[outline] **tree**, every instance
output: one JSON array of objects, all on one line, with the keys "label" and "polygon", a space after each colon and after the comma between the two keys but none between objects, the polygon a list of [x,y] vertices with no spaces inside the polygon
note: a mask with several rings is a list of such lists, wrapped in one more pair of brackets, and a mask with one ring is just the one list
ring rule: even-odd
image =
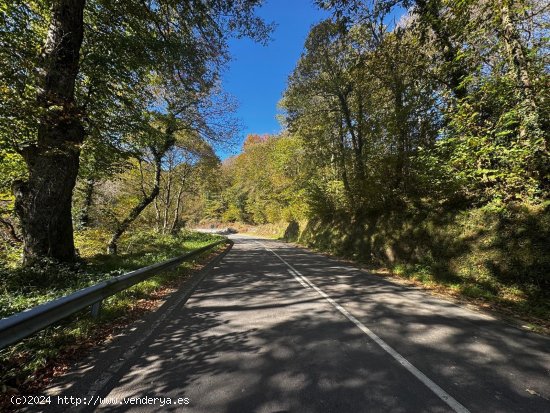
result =
[{"label": "tree", "polygon": [[[90,125],[103,127],[99,121],[104,114],[93,103],[108,101],[120,106],[147,106],[147,94],[134,94],[132,86],[140,88],[148,82],[151,75],[176,77],[182,84],[200,94],[208,91],[193,87],[202,83],[197,80],[209,79],[209,87],[213,84],[227,56],[227,33],[264,40],[270,28],[252,14],[260,0],[227,0],[206,3],[200,0],[182,1],[105,2],[98,0],[54,0],[50,9],[40,3],[2,2],[3,38],[1,51],[2,61],[11,62],[0,74],[2,99],[6,104],[3,109],[2,139],[24,158],[28,172],[28,179],[16,181],[13,187],[23,235],[25,261],[29,262],[43,256],[49,256],[64,261],[72,261],[75,257],[71,212],[72,195],[79,167],[80,146],[90,132]],[[17,125],[15,134],[11,133],[9,123]]]},{"label": "tree", "polygon": [[243,153],[225,160],[221,166],[208,175],[218,182],[204,187],[201,190],[206,201],[201,216],[210,220],[228,222],[242,222],[250,224],[260,224],[286,222],[305,218],[307,208],[305,204],[303,170],[302,172],[303,158],[302,141],[288,134],[276,135],[262,135],[252,134],[247,136],[243,144]]},{"label": "tree", "polygon": [[209,144],[199,139],[189,138],[185,144],[174,147],[167,155],[164,164],[164,168],[159,196],[155,201],[155,217],[157,230],[163,233],[176,234],[185,224],[185,218],[183,218],[184,208],[188,197],[199,191],[201,177],[200,174],[209,170],[214,170],[218,165],[219,160]]},{"label": "tree", "polygon": [[40,111],[36,120],[36,140],[18,148],[29,170],[28,180],[24,181],[14,181],[13,188],[16,200],[15,209],[20,219],[23,232],[25,260],[30,261],[40,255],[48,255],[64,260],[72,260],[75,254],[73,239],[71,208],[72,190],[75,184],[78,171],[79,147],[84,139],[84,130],[75,100],[75,85],[84,29],[83,17],[85,0],[61,0],[53,3],[45,43],[37,65],[34,70],[38,71],[35,94],[36,104]]},{"label": "tree", "polygon": [[[157,133],[158,131],[152,128],[141,141],[145,143],[144,147],[137,151],[136,154],[139,165],[142,178],[142,196],[138,203],[132,207],[125,217],[118,223],[107,245],[107,252],[110,254],[117,254],[118,246],[118,241],[131,224],[134,222],[144,209],[154,201],[160,192],[160,186],[163,160],[166,154],[175,144],[175,136],[169,132],[161,133]],[[146,161],[142,157],[148,157],[147,161],[153,168],[153,182],[149,192],[146,191],[143,179],[142,162]]]},{"label": "tree", "polygon": [[[335,19],[349,32],[363,24],[372,32],[376,41],[374,51],[386,64],[377,72],[393,96],[396,115],[392,133],[399,137],[396,170],[402,170],[401,176],[406,176],[411,128],[411,119],[429,119],[431,112],[434,122],[430,122],[437,138],[435,147],[424,140],[422,148],[428,147],[431,154],[421,159],[438,159],[439,169],[452,171],[453,180],[462,187],[461,193],[473,203],[520,200],[537,202],[548,195],[550,155],[548,149],[549,136],[543,125],[548,125],[548,107],[543,103],[548,94],[547,31],[548,6],[537,0],[478,1],[420,0],[379,1],[334,0],[318,2],[321,6],[334,12]],[[410,79],[429,78],[431,84],[428,93],[407,97],[403,93],[403,74],[412,69],[417,73]],[[391,31],[379,31],[387,16],[404,9],[408,10]],[[411,39],[422,47],[415,47],[416,59],[406,58],[406,46],[411,44]],[[406,183],[397,175],[396,183]],[[407,39],[400,47],[395,42]],[[416,166],[414,170],[422,175],[422,171]]]},{"label": "tree", "polygon": [[331,215],[338,211],[356,217],[401,202],[408,197],[418,197],[420,191],[414,171],[419,148],[433,148],[437,135],[440,116],[435,107],[437,85],[429,78],[422,77],[427,65],[422,59],[421,47],[415,36],[404,26],[391,31],[380,21],[372,20],[348,26],[342,21],[327,20],[312,28],[302,56],[289,80],[289,85],[281,104],[287,112],[287,122],[290,132],[303,138],[309,154],[307,158],[314,178],[310,181],[311,201],[319,215]]}]

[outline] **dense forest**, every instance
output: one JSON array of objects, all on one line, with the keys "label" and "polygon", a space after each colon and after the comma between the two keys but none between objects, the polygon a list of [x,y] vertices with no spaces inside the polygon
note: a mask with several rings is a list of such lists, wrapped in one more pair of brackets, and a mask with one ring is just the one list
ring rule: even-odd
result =
[{"label": "dense forest", "polygon": [[[408,272],[428,282],[441,282],[472,296],[512,301],[548,295],[550,288],[549,144],[548,4],[537,1],[435,1],[369,2],[353,1],[319,2],[334,15],[312,28],[280,104],[284,112],[285,132],[278,136],[248,136],[241,154],[224,162],[219,169],[218,192],[209,187],[202,195],[202,209],[195,212],[195,219],[261,224],[282,222],[278,234],[327,251]],[[407,13],[395,20],[395,13],[406,8]]]},{"label": "dense forest", "polygon": [[[234,102],[220,87],[220,74],[228,60],[228,38],[246,36],[260,42],[267,41],[271,27],[253,13],[260,0],[188,1],[107,1],[99,0],[11,1],[0,2],[0,87],[2,103],[0,110],[0,150],[3,235],[7,244],[23,246],[24,264],[30,265],[46,257],[63,262],[74,262],[77,258],[73,233],[75,225],[81,228],[100,225],[110,230],[109,253],[116,253],[118,240],[144,210],[154,202],[162,228],[175,230],[180,224],[178,211],[189,169],[200,169],[215,158],[212,145],[232,142],[238,129],[233,116]],[[89,212],[94,203],[104,210],[100,220],[94,222]],[[161,187],[170,193],[160,197]]]},{"label": "dense forest", "polygon": [[272,27],[253,13],[260,0],[117,2],[101,0],[9,1],[0,2],[0,219],[3,268],[31,267],[45,259],[55,262],[78,262],[88,242],[113,255],[128,232],[142,229],[154,234],[178,234],[182,228],[208,224],[273,225],[288,239],[370,263],[423,274],[431,280],[459,285],[466,292],[515,300],[547,296],[549,289],[549,116],[548,3],[538,0],[384,0],[378,1],[336,0],[315,2],[331,16],[312,27],[280,103],[283,132],[276,136],[249,135],[240,154],[221,162],[215,150],[234,144],[240,131],[233,114],[236,102],[220,88],[220,74],[228,62],[228,39],[233,35],[267,43]]}]

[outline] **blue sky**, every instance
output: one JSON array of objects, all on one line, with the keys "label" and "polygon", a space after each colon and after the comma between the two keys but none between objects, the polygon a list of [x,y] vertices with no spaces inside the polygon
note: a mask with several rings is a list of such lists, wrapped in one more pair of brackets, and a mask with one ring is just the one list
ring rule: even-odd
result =
[{"label": "blue sky", "polygon": [[[265,47],[248,39],[234,39],[230,41],[230,52],[233,59],[222,79],[223,88],[239,101],[237,115],[243,126],[241,141],[250,133],[273,134],[280,131],[280,126],[276,118],[277,105],[286,87],[287,78],[294,68],[301,54],[305,40],[311,26],[325,18],[328,14],[317,9],[311,0],[267,0],[263,6],[258,10],[258,14],[268,22],[274,22],[277,26],[272,34],[272,39]],[[230,154],[221,150],[219,154],[223,159]],[[235,150],[240,151],[240,143]]]}]

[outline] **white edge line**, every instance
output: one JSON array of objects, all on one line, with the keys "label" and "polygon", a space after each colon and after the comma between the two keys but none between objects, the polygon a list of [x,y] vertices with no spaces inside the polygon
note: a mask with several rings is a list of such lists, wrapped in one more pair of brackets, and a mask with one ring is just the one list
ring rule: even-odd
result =
[{"label": "white edge line", "polygon": [[306,288],[309,287],[313,289],[356,326],[413,375],[456,412],[459,413],[470,413],[468,409],[461,404],[406,359],[350,313],[344,308],[297,270],[274,251],[262,243],[255,241],[268,251],[272,253],[290,269],[290,272],[299,283]]}]

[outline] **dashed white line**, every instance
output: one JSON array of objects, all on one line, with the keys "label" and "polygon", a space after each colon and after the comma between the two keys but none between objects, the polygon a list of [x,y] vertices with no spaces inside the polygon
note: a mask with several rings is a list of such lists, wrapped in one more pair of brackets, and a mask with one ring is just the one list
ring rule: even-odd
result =
[{"label": "dashed white line", "polygon": [[312,288],[336,309],[370,338],[407,370],[412,374],[457,413],[470,413],[468,409],[461,404],[401,355],[371,330],[312,282],[274,251],[261,242],[256,241],[261,246],[272,253],[287,266],[294,277],[300,284],[306,288]]}]

